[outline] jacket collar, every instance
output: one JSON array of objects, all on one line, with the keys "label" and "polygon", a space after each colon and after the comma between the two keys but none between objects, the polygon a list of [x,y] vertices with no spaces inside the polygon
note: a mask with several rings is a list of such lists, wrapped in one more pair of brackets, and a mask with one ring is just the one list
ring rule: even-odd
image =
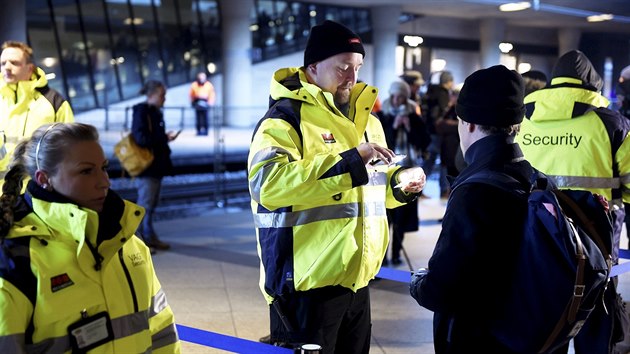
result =
[{"label": "jacket collar", "polygon": [[[76,212],[77,217],[82,214],[92,214],[98,220],[97,243],[112,239],[121,232],[124,237],[129,237],[134,233],[138,226],[143,214],[141,207],[123,200],[114,191],[109,190],[104,204],[103,211],[98,214],[94,211],[81,208],[64,196],[54,191],[47,191],[31,180],[27,186],[27,192],[19,201],[15,219],[27,223],[37,222],[30,217],[23,220],[30,212],[36,211],[38,219],[42,221],[46,226],[60,231],[68,229],[69,224],[58,216]],[[87,219],[91,218],[86,215]]]},{"label": "jacket collar", "polygon": [[[514,142],[514,137],[503,134],[495,134],[483,138],[477,141],[470,146],[465,155],[465,160],[468,165],[457,177],[452,184],[452,188],[474,174],[481,170],[486,170],[505,171],[505,166],[517,163],[524,163],[522,167],[525,171],[532,168],[524,157],[524,155],[518,144]],[[528,180],[529,173],[518,173],[525,177],[524,180]],[[520,181],[523,178],[517,177]]]}]

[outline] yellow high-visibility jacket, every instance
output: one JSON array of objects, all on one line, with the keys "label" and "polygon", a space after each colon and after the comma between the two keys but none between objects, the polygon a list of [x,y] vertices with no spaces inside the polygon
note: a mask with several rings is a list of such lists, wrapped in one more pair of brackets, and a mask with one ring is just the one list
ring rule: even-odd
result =
[{"label": "yellow high-visibility jacket", "polygon": [[532,93],[525,97],[526,117],[522,122],[520,131],[516,138],[526,158],[534,167],[553,178],[559,188],[565,188],[587,190],[604,196],[613,203],[630,202],[630,125],[628,120],[617,112],[607,109],[609,101],[599,93],[579,86],[583,84],[579,79],[559,77],[553,79],[549,87]]},{"label": "yellow high-visibility jacket", "polygon": [[[68,326],[80,320],[84,311],[88,317],[103,312],[109,314],[114,339],[90,350],[89,354],[134,353],[180,353],[180,345],[175,326],[174,317],[155,273],[148,248],[134,233],[144,214],[142,208],[111,193],[107,197],[104,211],[98,214],[94,211],[81,208],[53,192],[47,192],[30,181],[28,191],[35,196],[24,195],[21,206],[24,211],[19,214],[0,251],[0,353],[71,353]],[[101,240],[97,249],[90,249],[97,244],[97,237]]]},{"label": "yellow high-visibility jacket", "polygon": [[30,137],[34,131],[42,125],[57,122],[74,122],[74,116],[68,101],[57,91],[49,87],[44,71],[38,67],[30,81],[20,81],[14,84],[7,84],[0,76],[0,191],[4,182],[3,178],[7,171],[11,156],[16,145],[20,140]]},{"label": "yellow high-visibility jacket", "polygon": [[248,159],[248,176],[261,265],[260,287],[269,304],[276,295],[328,286],[339,285],[355,291],[366,286],[378,272],[388,244],[388,226],[385,208],[393,208],[415,199],[416,195],[407,194],[393,188],[398,182],[399,166],[378,166],[374,169],[366,169],[356,147],[366,141],[386,146],[383,129],[378,119],[370,114],[377,95],[377,89],[359,82],[351,92],[348,118],[335,107],[333,95],[308,82],[302,68],[285,68],[275,72],[271,85],[270,107],[254,132]]}]

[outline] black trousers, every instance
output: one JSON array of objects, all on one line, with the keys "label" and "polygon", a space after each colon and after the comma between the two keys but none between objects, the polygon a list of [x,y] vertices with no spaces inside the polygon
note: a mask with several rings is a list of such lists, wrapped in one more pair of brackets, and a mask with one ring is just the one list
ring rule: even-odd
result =
[{"label": "black trousers", "polygon": [[196,129],[198,134],[202,134],[207,135],[208,133],[208,110],[206,109],[196,109]]},{"label": "black trousers", "polygon": [[270,307],[270,322],[272,342],[279,343],[288,348],[298,348],[303,344],[319,344],[323,349],[323,354],[353,354],[369,354],[371,331],[371,321],[369,288],[365,287],[355,293],[348,289],[340,286],[330,286],[307,291],[299,291],[287,296],[278,297]]}]

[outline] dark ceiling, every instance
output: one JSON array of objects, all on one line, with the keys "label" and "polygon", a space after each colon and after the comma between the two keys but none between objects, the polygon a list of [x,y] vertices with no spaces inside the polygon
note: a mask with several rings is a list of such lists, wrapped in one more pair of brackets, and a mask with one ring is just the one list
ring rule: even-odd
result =
[{"label": "dark ceiling", "polygon": [[[344,0],[343,4],[347,6],[364,7],[400,5],[403,12],[424,16],[448,17],[474,20],[486,18],[503,18],[508,26],[526,27],[561,28],[578,28],[584,32],[630,33],[630,0],[540,0],[529,1],[533,6],[526,10],[515,12],[500,12],[498,6],[511,1],[489,0]],[[612,14],[614,18],[610,21],[591,23],[587,22],[586,17],[595,14]],[[338,0],[309,0],[320,3],[340,4]]]}]

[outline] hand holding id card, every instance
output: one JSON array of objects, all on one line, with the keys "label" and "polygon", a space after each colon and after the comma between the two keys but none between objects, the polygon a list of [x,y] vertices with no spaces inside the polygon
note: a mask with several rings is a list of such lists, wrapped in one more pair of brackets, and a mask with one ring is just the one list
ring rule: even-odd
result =
[{"label": "hand holding id card", "polygon": [[391,160],[391,162],[387,163],[380,159],[376,159],[376,160],[370,162],[370,165],[374,166],[385,165],[392,165],[397,163],[400,162],[406,158],[406,155],[395,155]]}]

